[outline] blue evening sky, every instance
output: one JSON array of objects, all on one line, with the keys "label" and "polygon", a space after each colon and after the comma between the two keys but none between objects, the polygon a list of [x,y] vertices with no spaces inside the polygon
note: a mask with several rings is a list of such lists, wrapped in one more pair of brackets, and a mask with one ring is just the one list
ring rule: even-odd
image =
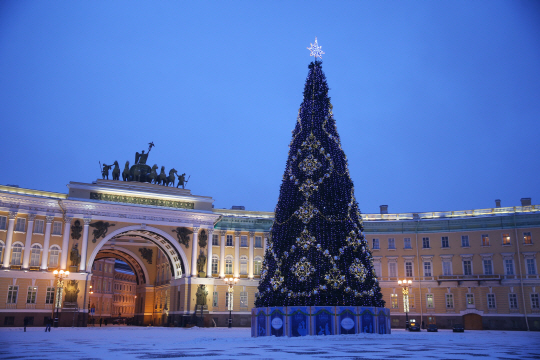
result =
[{"label": "blue evening sky", "polygon": [[118,160],[122,168],[127,159],[133,164],[135,151],[147,150],[150,140],[156,144],[147,161],[192,175],[187,186],[194,194],[212,196],[218,209],[242,204],[249,210],[274,211],[310,60],[308,47],[316,35],[324,52],[323,67],[328,80],[336,121],[362,212],[378,212],[380,204],[388,204],[390,213],[491,208],[498,197],[504,206],[516,206],[521,197],[532,197],[534,205],[540,203],[540,6],[538,1],[82,1],[0,1],[0,107],[2,156],[0,184],[13,184],[34,189],[65,192],[68,181],[90,182],[100,178],[99,161],[109,163]]}]

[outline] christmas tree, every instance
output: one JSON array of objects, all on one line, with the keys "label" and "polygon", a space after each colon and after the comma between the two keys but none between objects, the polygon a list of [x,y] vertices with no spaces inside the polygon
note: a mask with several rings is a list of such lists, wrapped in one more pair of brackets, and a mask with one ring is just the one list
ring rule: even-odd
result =
[{"label": "christmas tree", "polygon": [[292,138],[279,198],[275,211],[275,218],[263,264],[258,296],[255,303],[257,307],[290,306],[366,306],[385,307],[374,270],[372,254],[364,237],[362,221],[349,172],[346,157],[342,149],[333,114],[326,79],[322,69],[322,62],[317,60],[323,53],[315,40],[310,49],[316,60],[310,63],[301,106]]}]

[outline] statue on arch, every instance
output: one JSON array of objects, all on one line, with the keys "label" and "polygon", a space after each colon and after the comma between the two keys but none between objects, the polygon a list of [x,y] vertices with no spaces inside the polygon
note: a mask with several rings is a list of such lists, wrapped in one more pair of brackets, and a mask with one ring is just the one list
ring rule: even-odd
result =
[{"label": "statue on arch", "polygon": [[[102,178],[105,179],[105,177],[108,181],[109,177],[109,173],[110,169],[115,165],[108,165],[104,163],[101,169],[102,169]],[[100,164],[101,166],[101,163]]]},{"label": "statue on arch", "polygon": [[197,265],[198,277],[206,277],[205,269],[206,261],[206,256],[202,250],[201,249],[198,259],[195,261],[197,261]]},{"label": "statue on arch", "polygon": [[78,245],[79,244],[75,244],[72,249],[70,253],[70,256],[71,266],[77,267],[78,268],[80,264],[81,260],[81,255],[79,254]]},{"label": "statue on arch", "polygon": [[185,186],[189,180],[189,176],[187,180],[186,181],[185,173],[184,173],[180,175],[177,174],[178,179],[178,183],[177,187],[178,189],[181,185],[184,190],[185,188]]}]

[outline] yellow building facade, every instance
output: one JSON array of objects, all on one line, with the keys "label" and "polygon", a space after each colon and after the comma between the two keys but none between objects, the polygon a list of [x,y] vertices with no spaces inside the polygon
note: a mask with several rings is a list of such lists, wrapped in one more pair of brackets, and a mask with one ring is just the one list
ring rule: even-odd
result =
[{"label": "yellow building facade", "polygon": [[[114,262],[120,260],[128,264],[133,271],[131,300],[133,323],[140,325],[187,326],[191,325],[226,326],[229,318],[226,277],[239,277],[233,296],[233,326],[249,326],[265,249],[274,213],[243,210],[240,206],[229,210],[212,208],[212,197],[193,195],[191,191],[144,183],[98,180],[90,184],[70,182],[67,195],[0,185],[0,257],[2,264],[0,275],[0,324],[7,326],[22,326],[25,317],[35,326],[41,326],[48,317],[58,318],[60,326],[86,326],[90,312],[114,315],[119,304],[116,300]],[[538,296],[540,285],[536,261],[540,246],[540,207],[525,202],[519,207],[437,213],[395,214],[364,214],[365,236],[371,247],[386,306],[391,309],[394,327],[405,326],[403,291],[396,281],[404,278],[412,281],[409,298],[409,317],[418,323],[435,323],[442,327],[464,322],[468,328],[540,329],[540,313]],[[70,271],[60,290],[54,270]]]}]

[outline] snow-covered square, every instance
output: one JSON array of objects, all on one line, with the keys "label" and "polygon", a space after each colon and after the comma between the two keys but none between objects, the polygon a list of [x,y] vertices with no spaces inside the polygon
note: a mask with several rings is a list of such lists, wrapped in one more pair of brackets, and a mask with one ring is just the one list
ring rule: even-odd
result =
[{"label": "snow-covered square", "polygon": [[25,334],[21,328],[0,328],[0,358],[6,359],[147,359],[205,357],[216,359],[263,358],[270,359],[297,358],[386,359],[470,359],[474,358],[499,359],[540,359],[540,332],[482,331],[466,331],[462,333],[454,333],[449,330],[440,330],[436,333],[410,333],[400,329],[394,330],[391,335],[366,334],[333,336],[308,336],[300,338],[274,337],[251,338],[249,328],[173,328],[110,326],[99,328],[59,328],[45,334],[44,328],[28,328]]}]

